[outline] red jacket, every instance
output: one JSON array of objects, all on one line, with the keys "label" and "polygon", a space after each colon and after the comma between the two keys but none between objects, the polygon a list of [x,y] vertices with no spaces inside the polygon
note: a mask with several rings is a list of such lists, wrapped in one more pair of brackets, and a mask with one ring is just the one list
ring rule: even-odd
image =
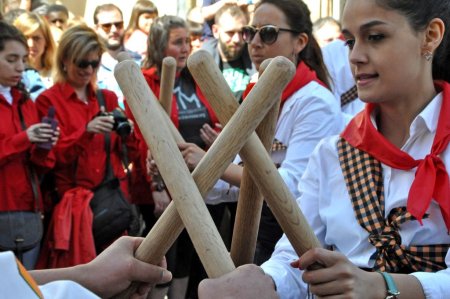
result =
[{"label": "red jacket", "polygon": [[93,216],[89,204],[93,194],[91,191],[83,188],[77,187],[66,192],[60,202],[56,205],[53,213],[48,231],[36,268],[39,269],[68,267],[89,262],[96,257],[96,253],[92,231],[92,226]]},{"label": "red jacket", "polygon": [[[58,193],[62,196],[64,192],[76,186],[92,189],[100,184],[104,178],[106,166],[106,154],[103,134],[90,133],[86,131],[86,126],[100,111],[94,90],[90,85],[88,93],[88,105],[78,99],[73,87],[66,83],[57,83],[52,87],[44,92],[35,100],[40,116],[46,115],[49,107],[54,105],[61,132],[60,140],[55,147],[55,153],[57,161],[54,171]],[[120,157],[121,149],[121,141],[119,136],[113,131],[111,135],[111,154],[110,159],[114,173],[122,182],[122,189],[127,194],[126,178]],[[117,97],[112,91],[102,90],[107,111],[111,111],[118,106]],[[127,144],[136,142],[133,134],[127,138]]]},{"label": "red jacket", "polygon": [[[53,167],[55,161],[54,156],[51,151],[38,148],[30,142],[25,131],[23,131],[19,115],[19,106],[20,108],[27,128],[31,125],[39,122],[38,115],[34,103],[30,100],[22,100],[22,94],[17,88],[12,88],[11,92],[13,99],[11,106],[1,94],[0,97],[0,200],[0,211],[8,211],[21,210],[30,211],[35,209],[36,202],[32,189],[29,173],[29,165],[27,157],[30,152],[30,160],[38,173],[40,173]],[[43,207],[42,201],[39,207]]]}]

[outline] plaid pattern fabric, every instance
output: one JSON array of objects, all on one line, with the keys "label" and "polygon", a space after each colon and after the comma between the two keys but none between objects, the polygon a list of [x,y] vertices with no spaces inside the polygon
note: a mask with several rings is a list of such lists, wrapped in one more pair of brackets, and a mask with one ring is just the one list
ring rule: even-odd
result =
[{"label": "plaid pattern fabric", "polygon": [[[271,151],[272,152],[281,151],[285,151],[287,150],[287,146],[285,145],[280,141],[275,138],[272,144]],[[277,169],[281,167],[281,164],[279,163],[275,163],[275,165]]]},{"label": "plaid pattern fabric", "polygon": [[341,95],[341,107],[342,107],[358,98],[357,88],[355,84],[354,86],[347,91]]},{"label": "plaid pattern fabric", "polygon": [[418,271],[434,272],[446,268],[445,259],[446,254],[449,249],[450,244],[444,244],[421,246],[411,246],[407,247],[401,244],[401,237],[398,231],[402,223],[416,219],[406,211],[406,207],[399,207],[391,210],[386,220],[385,218],[384,190],[381,163],[370,156],[365,152],[353,147],[341,137],[338,144],[339,160],[349,194],[351,198],[354,211],[360,225],[369,232],[369,242],[376,247],[377,252],[375,265],[373,270],[377,270],[398,273],[408,273]]},{"label": "plaid pattern fabric", "polygon": [[282,143],[282,142],[275,138],[272,145],[271,152],[282,151],[287,149],[287,146]]}]

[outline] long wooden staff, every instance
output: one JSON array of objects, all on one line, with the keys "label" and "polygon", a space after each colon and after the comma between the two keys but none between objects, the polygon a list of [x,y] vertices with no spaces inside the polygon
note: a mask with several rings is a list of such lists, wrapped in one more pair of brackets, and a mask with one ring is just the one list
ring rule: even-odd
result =
[{"label": "long wooden staff", "polygon": [[[236,215],[232,238],[230,254],[233,261],[236,267],[245,264],[253,263],[261,214],[263,203],[263,197],[257,186],[251,177],[248,167],[244,166],[239,192],[239,197],[237,205]],[[256,132],[260,139],[266,150],[270,152],[273,141],[278,115],[279,104],[275,104],[271,109],[256,130]],[[267,59],[260,65],[259,72],[259,77],[261,77],[265,69],[272,59]],[[281,98],[281,90],[278,98]]]},{"label": "long wooden staff", "polygon": [[[309,249],[316,247],[321,247],[320,243],[302,213],[295,199],[286,185],[261,142],[255,134],[251,135],[240,152],[240,156],[249,170],[254,181],[258,186],[273,213],[296,252],[300,256]],[[220,98],[216,96],[216,90],[220,88],[224,89],[227,84],[218,67],[211,56],[201,53],[205,51],[201,50],[193,53],[188,61],[188,66],[196,81],[203,93],[209,100],[221,123],[225,123],[238,108],[238,104],[235,100],[231,91],[227,89],[226,96]],[[268,74],[266,70],[255,87],[262,83]],[[247,97],[247,99],[252,97],[255,88],[254,87]],[[272,61],[271,65],[278,62]],[[275,80],[273,77],[268,80]],[[217,78],[211,81],[210,78]]]},{"label": "long wooden staff", "polygon": [[[176,187],[181,175],[177,168],[171,164],[167,167],[165,163],[161,163],[162,156],[174,150],[163,146],[152,146],[154,142],[158,145],[158,141],[165,144],[170,142],[152,136],[155,124],[148,120],[153,119],[160,125],[164,122],[164,118],[155,117],[154,113],[161,115],[158,111],[159,104],[147,103],[148,101],[155,102],[149,89],[144,87],[145,81],[140,83],[138,70],[133,70],[133,65],[124,60],[116,68],[116,77],[128,100],[129,104],[145,138],[149,145],[156,161],[180,213],[183,223],[174,220],[178,214],[174,212],[171,203],[158,222],[167,224],[170,222],[180,224],[181,229],[173,229],[169,231],[180,233],[184,222],[195,245],[199,238],[195,238],[196,231],[192,231],[189,227],[199,221],[199,215],[189,215],[190,219],[184,216],[186,207],[180,208],[183,204],[183,199],[189,206],[189,197],[185,196],[181,199],[182,205],[179,200],[173,190],[177,191]],[[218,139],[208,152],[200,163],[198,169],[204,169],[204,181],[211,181],[210,188],[220,176],[223,171],[217,172],[216,179],[212,180],[211,170],[209,174],[206,169],[215,169],[214,165],[223,164],[222,171],[230,163],[233,157],[245,141],[245,135],[249,136],[259,123],[251,120],[249,115],[255,115],[260,121],[274,103],[273,91],[278,86],[283,89],[294,73],[292,69],[286,73],[287,64],[279,63],[274,69],[274,76],[279,79],[269,84],[267,88],[260,91],[259,96],[255,95],[254,100],[248,99],[248,105],[242,105],[242,113],[236,113],[231,123],[235,123],[235,129],[231,125],[223,130],[221,134],[223,140]],[[216,262],[212,263],[213,267],[208,266],[208,259],[204,257],[204,253],[195,246],[210,277],[216,277],[231,271],[233,267],[224,267],[220,269],[216,267]],[[141,245],[136,253],[146,251],[148,245],[158,246],[162,244],[154,244],[155,240],[149,238],[153,231],[158,232],[168,239],[168,233],[167,229],[160,230],[161,226],[155,226]],[[208,230],[216,231],[214,225],[196,223]],[[206,249],[214,250],[214,244],[211,239],[203,242],[211,246]],[[233,143],[241,143],[232,151],[225,150]],[[171,168],[177,176],[173,177],[166,168]],[[197,184],[202,185],[202,178],[199,174]],[[171,215],[172,219],[166,221],[165,215]],[[228,252],[221,258],[226,260],[228,256]],[[152,262],[159,262],[161,255]],[[216,159],[222,151],[224,156]],[[246,129],[247,126],[252,126],[251,130]],[[162,133],[168,136],[169,131]],[[202,201],[200,206],[206,207]],[[168,250],[171,244],[163,252]],[[220,240],[221,246],[224,243]],[[229,157],[223,159],[225,155]],[[213,158],[206,159],[208,156]],[[203,247],[208,246],[204,243]]]}]

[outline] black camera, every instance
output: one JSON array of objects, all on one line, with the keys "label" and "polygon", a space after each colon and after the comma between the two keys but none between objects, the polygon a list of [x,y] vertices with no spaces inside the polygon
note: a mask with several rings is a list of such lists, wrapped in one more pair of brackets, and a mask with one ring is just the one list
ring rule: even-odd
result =
[{"label": "black camera", "polygon": [[119,108],[115,108],[112,112],[99,113],[99,115],[104,116],[113,116],[114,122],[113,129],[119,136],[124,137],[130,135],[131,131],[131,125],[123,111]]}]

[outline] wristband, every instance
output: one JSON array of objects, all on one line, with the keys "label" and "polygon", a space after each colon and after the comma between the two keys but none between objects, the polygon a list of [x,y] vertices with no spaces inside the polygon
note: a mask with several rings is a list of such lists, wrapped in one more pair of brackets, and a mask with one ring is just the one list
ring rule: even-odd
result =
[{"label": "wristband", "polygon": [[386,272],[376,271],[381,274],[385,282],[387,290],[387,294],[385,298],[386,299],[398,299],[398,297],[400,294],[400,293],[397,288],[394,280],[390,274]]}]

